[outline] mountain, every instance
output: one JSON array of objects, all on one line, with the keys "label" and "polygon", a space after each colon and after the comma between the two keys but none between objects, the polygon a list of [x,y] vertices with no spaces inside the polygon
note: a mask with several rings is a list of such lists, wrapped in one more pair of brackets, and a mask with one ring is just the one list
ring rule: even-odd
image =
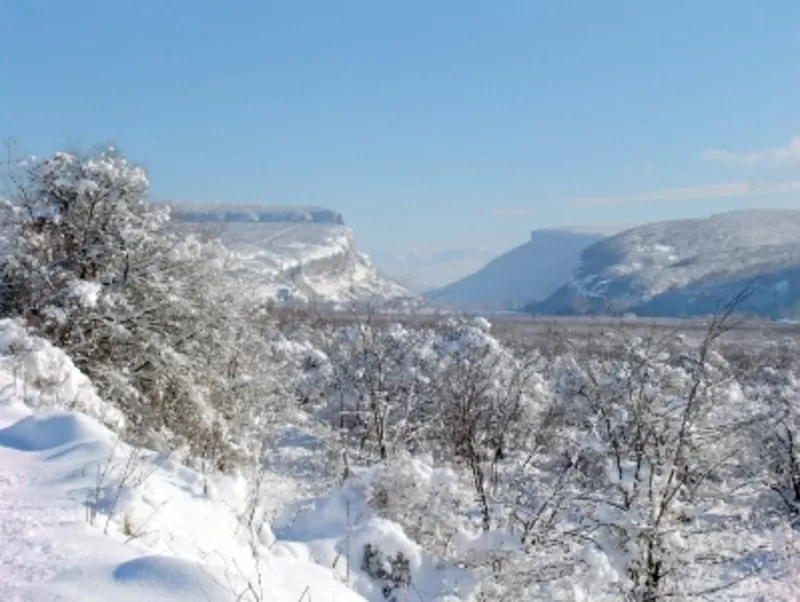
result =
[{"label": "mountain", "polygon": [[425,296],[436,303],[468,309],[512,309],[519,308],[533,300],[543,300],[569,280],[571,270],[581,251],[602,238],[600,234],[553,230],[534,230],[529,240],[494,259],[477,271],[446,286],[428,292]]},{"label": "mountain", "polygon": [[724,213],[707,218],[659,222],[636,227],[601,241],[584,250],[573,272],[571,281],[541,303],[529,306],[530,311],[553,314],[598,313],[611,309],[643,316],[694,316],[712,314],[721,303],[745,289],[753,288],[752,294],[738,306],[741,311],[772,318],[786,317],[800,300],[800,211],[784,210],[750,210]]},{"label": "mountain", "polygon": [[370,253],[369,257],[379,268],[411,290],[421,293],[425,291],[440,287],[471,274],[481,268],[498,255],[498,251],[482,248],[465,248],[434,251],[415,250],[407,252],[380,252]]},{"label": "mountain", "polygon": [[354,234],[338,213],[320,207],[278,207],[251,205],[221,205],[177,203],[171,205],[173,229],[183,232],[192,232],[219,239],[230,249],[239,255],[238,271],[259,282],[263,294],[281,301],[313,301],[336,305],[358,302],[368,302],[385,307],[394,306],[402,308],[419,304],[417,297],[382,273],[357,249]]}]

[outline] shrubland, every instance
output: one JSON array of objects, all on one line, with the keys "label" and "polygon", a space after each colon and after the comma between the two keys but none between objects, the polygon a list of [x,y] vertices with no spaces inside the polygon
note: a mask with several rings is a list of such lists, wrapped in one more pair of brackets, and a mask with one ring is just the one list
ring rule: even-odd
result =
[{"label": "shrubland", "polygon": [[[52,346],[92,384],[90,397],[65,399],[40,395],[35,403],[73,408],[100,418],[129,443],[169,453],[170,457],[205,472],[245,474],[251,493],[245,524],[253,531],[265,521],[286,538],[311,525],[328,534],[315,544],[319,561],[340,571],[343,580],[372,600],[622,600],[634,602],[692,599],[789,600],[796,596],[800,518],[800,366],[794,341],[730,340],[738,297],[722,305],[705,332],[688,334],[664,329],[598,329],[588,334],[554,330],[532,341],[496,337],[487,320],[449,315],[415,326],[381,318],[367,307],[354,308],[352,320],[339,321],[312,307],[280,307],[256,294],[257,287],[237,277],[237,256],[218,242],[170,233],[168,209],[147,202],[147,174],[111,149],[88,154],[67,152],[14,164],[9,179],[13,187],[3,208],[2,308],[5,332],[16,332],[2,345],[32,374],[46,373],[26,360],[37,346]],[[261,478],[267,473],[298,482],[307,496],[268,518],[259,507],[270,504]]]}]

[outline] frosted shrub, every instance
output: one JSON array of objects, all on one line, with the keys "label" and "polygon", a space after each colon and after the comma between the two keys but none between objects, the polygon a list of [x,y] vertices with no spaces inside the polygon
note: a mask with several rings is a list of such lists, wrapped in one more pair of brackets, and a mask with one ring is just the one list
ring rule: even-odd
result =
[{"label": "frosted shrub", "polygon": [[469,483],[462,475],[448,467],[434,465],[430,457],[414,457],[407,453],[402,453],[369,471],[363,478],[368,479],[367,501],[376,513],[401,525],[408,535],[434,557],[443,561],[452,559],[457,553],[452,543],[457,534],[475,527],[471,515],[476,507]]},{"label": "frosted shrub", "polygon": [[[68,353],[77,367],[89,376],[104,398],[118,406],[126,416],[129,437],[159,446],[197,448],[195,444],[216,439],[215,413],[208,404],[215,381],[201,363],[196,349],[214,344],[221,330],[226,290],[221,286],[224,251],[190,239],[177,239],[167,232],[168,210],[145,201],[149,183],[144,172],[111,149],[85,156],[63,152],[21,164],[15,180],[19,186],[13,202],[5,204],[5,233],[13,249],[3,262],[3,292],[0,302],[5,315],[22,317],[33,330]],[[219,441],[214,445],[221,454],[226,443]]]}]

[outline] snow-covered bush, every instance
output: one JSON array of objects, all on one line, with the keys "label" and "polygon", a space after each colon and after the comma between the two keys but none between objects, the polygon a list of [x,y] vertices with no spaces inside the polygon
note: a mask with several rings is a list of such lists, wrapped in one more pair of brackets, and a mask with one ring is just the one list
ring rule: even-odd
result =
[{"label": "snow-covered bush", "polygon": [[170,235],[166,229],[168,210],[145,201],[149,181],[141,168],[129,163],[112,149],[87,156],[61,152],[45,159],[22,163],[15,200],[5,205],[5,234],[11,249],[3,264],[2,306],[6,315],[23,317],[34,331],[66,351],[76,365],[90,377],[104,399],[118,406],[126,416],[129,438],[198,451],[198,445],[213,446],[220,460],[227,455],[226,442],[219,437],[219,423],[209,402],[215,381],[202,364],[198,350],[207,349],[225,335],[227,293],[222,285],[226,252],[220,247]]},{"label": "snow-covered bush", "polygon": [[[581,529],[595,566],[599,562],[615,577],[613,590],[636,601],[700,593],[722,586],[748,572],[742,568],[754,550],[741,545],[741,539],[724,537],[724,533],[751,531],[754,540],[759,527],[741,515],[742,508],[754,504],[758,496],[748,487],[741,470],[742,450],[748,448],[749,430],[744,427],[765,419],[745,397],[726,360],[713,347],[716,336],[712,330],[694,349],[672,339],[614,337],[594,340],[578,354],[561,359],[558,392],[564,401],[561,418],[567,450],[574,456],[581,479],[581,490],[572,502],[571,512],[581,517]],[[703,544],[715,541],[713,549]]]},{"label": "snow-covered bush", "polygon": [[430,455],[414,456],[406,452],[402,452],[382,463],[373,467],[359,478],[367,483],[366,498],[369,505],[376,514],[400,524],[408,535],[433,556],[443,562],[451,561],[459,555],[454,543],[459,534],[472,532],[478,528],[474,516],[476,507],[469,481],[458,471],[448,466],[435,464]]},{"label": "snow-covered bush", "polygon": [[750,438],[752,445],[747,448],[750,462],[743,462],[742,466],[751,466],[753,478],[763,483],[777,503],[776,511],[786,516],[794,527],[800,526],[800,365],[796,343],[791,340],[750,349],[747,354],[735,349],[729,350],[735,354],[737,377],[743,394],[753,406],[753,412],[765,416],[765,420],[756,421],[750,427]]},{"label": "snow-covered bush", "polygon": [[28,406],[36,409],[45,408],[67,409],[81,412],[99,420],[117,431],[124,427],[124,417],[119,410],[101,399],[89,378],[75,367],[71,359],[60,349],[41,338],[32,335],[20,320],[0,319],[0,365],[13,375],[16,392]]},{"label": "snow-covered bush", "polygon": [[[477,595],[486,600],[545,599],[647,599],[721,591],[755,578],[764,562],[757,557],[775,525],[759,508],[761,498],[775,486],[792,496],[792,481],[786,479],[791,457],[787,455],[786,401],[780,414],[775,407],[793,387],[786,379],[759,394],[749,379],[763,386],[776,380],[758,359],[759,373],[728,360],[717,342],[725,330],[722,320],[705,337],[631,336],[619,331],[545,342],[547,353],[515,347],[494,338],[485,323],[448,318],[431,326],[413,328],[374,323],[330,327],[307,356],[301,397],[315,415],[345,433],[329,443],[343,447],[351,461],[345,475],[370,475],[366,498],[370,511],[400,524],[441,567],[467,567],[478,581]],[[780,471],[769,474],[753,458],[782,449]],[[394,442],[381,452],[378,441]],[[368,410],[378,407],[380,422]],[[365,474],[357,466],[371,466]]]},{"label": "snow-covered bush", "polygon": [[365,461],[384,460],[397,451],[404,449],[419,449],[424,438],[420,432],[430,418],[429,371],[423,351],[426,332],[409,330],[397,325],[378,327],[368,324],[357,324],[335,329],[328,340],[322,341],[322,353],[315,356],[308,356],[309,364],[304,386],[309,387],[314,379],[316,393],[307,388],[304,397],[317,399],[316,415],[336,428]]}]

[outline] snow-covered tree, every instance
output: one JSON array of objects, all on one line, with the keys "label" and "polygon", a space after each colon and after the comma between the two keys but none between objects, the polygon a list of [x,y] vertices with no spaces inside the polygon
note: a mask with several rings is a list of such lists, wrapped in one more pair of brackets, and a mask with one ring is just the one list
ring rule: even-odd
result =
[{"label": "snow-covered tree", "polygon": [[[366,322],[334,329],[328,340],[322,342],[322,353],[309,359],[307,385],[310,378],[315,378],[317,387],[323,387],[315,395],[321,402],[315,413],[336,428],[364,460],[384,460],[399,450],[407,449],[420,451],[423,447],[424,436],[420,432],[431,424],[427,420],[431,418],[430,373],[424,345],[426,333],[422,331],[410,331],[398,325],[378,326]],[[308,399],[310,391],[303,395]]]},{"label": "snow-covered tree", "polygon": [[715,321],[706,336],[694,347],[681,337],[596,337],[580,353],[563,359],[558,387],[564,401],[564,430],[561,439],[575,456],[583,479],[582,489],[575,497],[570,511],[581,517],[580,537],[589,544],[586,550],[589,567],[625,599],[639,602],[709,593],[729,586],[753,573],[745,561],[756,552],[744,543],[744,534],[757,530],[741,516],[741,508],[753,504],[758,496],[743,478],[742,465],[750,424],[764,419],[744,395],[726,360],[713,347],[724,325]]},{"label": "snow-covered tree", "polygon": [[225,324],[226,291],[222,283],[227,254],[221,247],[171,235],[167,230],[168,210],[147,202],[148,179],[143,169],[130,163],[112,149],[85,156],[64,151],[42,160],[29,160],[18,166],[16,195],[5,206],[5,234],[11,250],[3,262],[2,306],[5,314],[24,316],[32,328],[68,352],[77,366],[89,375],[105,397],[125,411],[131,436],[159,441],[171,447],[216,442],[217,452],[223,454],[213,409],[209,406],[211,381],[199,360],[199,351],[214,345]]}]

